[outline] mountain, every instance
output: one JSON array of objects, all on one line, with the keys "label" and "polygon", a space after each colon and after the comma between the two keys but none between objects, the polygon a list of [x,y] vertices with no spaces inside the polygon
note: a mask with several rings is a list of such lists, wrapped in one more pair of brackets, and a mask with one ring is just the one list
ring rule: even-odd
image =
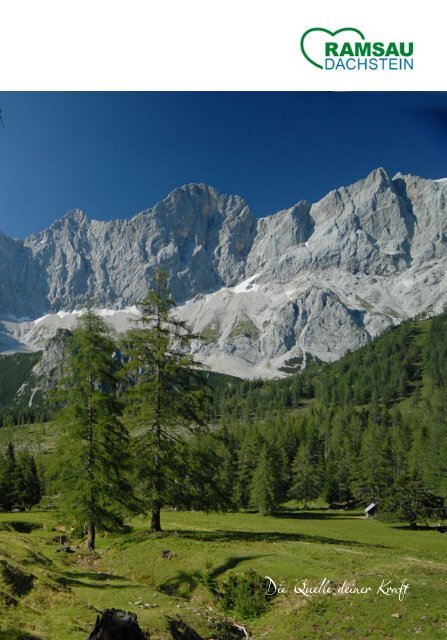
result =
[{"label": "mountain", "polygon": [[272,377],[303,363],[310,354],[328,362],[363,345],[386,328],[411,317],[441,312],[447,300],[446,270],[447,252],[447,220],[445,214],[447,182],[399,174],[392,178],[381,167],[353,185],[333,190],[317,203],[302,201],[267,218],[257,219],[244,198],[221,194],[215,189],[202,184],[187,185],[173,191],[160,203],[128,220],[105,222],[90,220],[80,210],[71,211],[44,231],[19,242],[0,235],[0,304],[3,320],[0,329],[0,343],[4,352],[42,348],[58,328],[72,328],[77,316],[71,312],[83,306],[88,295],[94,298],[109,322],[120,332],[139,316],[135,305],[148,288],[157,264],[168,272],[171,289],[178,306],[177,313],[206,338],[206,344],[196,347],[200,358],[214,370],[246,377]]}]

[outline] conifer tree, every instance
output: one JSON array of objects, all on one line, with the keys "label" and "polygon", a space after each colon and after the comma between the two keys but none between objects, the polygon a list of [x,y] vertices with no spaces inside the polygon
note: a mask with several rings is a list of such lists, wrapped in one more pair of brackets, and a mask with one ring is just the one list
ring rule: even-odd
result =
[{"label": "conifer tree", "polygon": [[10,441],[4,455],[0,461],[0,510],[9,511],[16,505],[17,497],[17,465],[14,447]]},{"label": "conifer tree", "polygon": [[234,507],[233,494],[235,459],[232,457],[227,434],[214,433],[200,429],[195,431],[189,438],[182,443],[182,459],[178,459],[175,466],[178,471],[178,480],[176,486],[176,495],[172,495],[170,501],[181,508],[209,511],[230,509]]},{"label": "conifer tree", "polygon": [[242,509],[248,508],[250,504],[251,486],[254,473],[259,460],[260,451],[262,447],[263,443],[260,439],[257,431],[253,429],[245,434],[239,443],[237,455],[237,463],[235,475],[234,496],[234,501],[237,508]]},{"label": "conifer tree", "polygon": [[303,501],[303,508],[307,508],[307,501],[318,497],[321,487],[321,474],[318,466],[312,458],[310,449],[308,445],[302,444],[298,449],[292,467],[292,485],[289,492],[291,498]]},{"label": "conifer tree", "polygon": [[41,498],[41,485],[34,458],[28,451],[23,451],[18,455],[17,462],[17,482],[16,493],[18,505],[25,509],[29,509],[40,502]]},{"label": "conifer tree", "polygon": [[150,530],[154,532],[161,531],[161,507],[174,502],[180,480],[176,462],[176,443],[181,442],[189,430],[205,425],[205,393],[203,380],[198,377],[198,364],[191,353],[192,342],[199,337],[193,334],[186,323],[176,318],[171,311],[175,305],[168,287],[167,275],[160,271],[155,274],[154,287],[139,305],[142,313],[139,327],[132,330],[127,335],[124,348],[128,359],[127,374],[130,387],[128,393],[127,416],[140,435],[135,440],[139,451],[137,464],[143,499],[151,514]]},{"label": "conifer tree", "polygon": [[383,506],[383,510],[389,517],[393,517],[399,520],[408,522],[412,528],[416,528],[417,522],[422,520],[426,525],[431,518],[442,519],[446,519],[447,513],[443,498],[430,492],[423,481],[421,474],[416,471],[410,474],[403,474],[397,478],[391,489]]},{"label": "conifer tree", "polygon": [[383,425],[370,423],[366,429],[363,435],[360,453],[356,462],[356,467],[355,478],[353,482],[354,491],[357,499],[365,501],[367,503],[374,501],[380,501],[392,481],[393,477],[394,466],[392,456],[392,449],[388,432]]},{"label": "conifer tree", "polygon": [[229,509],[235,507],[234,494],[237,471],[237,466],[236,443],[234,438],[229,432],[227,427],[223,426],[221,430],[216,434],[217,452],[219,459],[219,468],[218,473],[215,479],[220,491],[226,502]]},{"label": "conifer tree", "polygon": [[63,406],[59,413],[59,419],[66,428],[66,435],[61,441],[57,457],[58,477],[62,499],[62,510],[74,525],[87,532],[87,547],[94,550],[97,529],[113,531],[122,526],[124,513],[133,505],[132,492],[128,481],[129,455],[129,440],[128,433],[121,420],[121,404],[116,396],[119,384],[119,360],[114,356],[116,347],[102,318],[90,307],[80,317],[79,325],[74,331],[69,347],[69,353],[63,385],[55,397]]},{"label": "conifer tree", "polygon": [[330,507],[331,507],[340,500],[340,496],[338,478],[338,470],[335,461],[331,457],[326,463],[324,485],[324,497]]},{"label": "conifer tree", "polygon": [[251,481],[251,502],[262,515],[270,515],[278,504],[278,491],[277,470],[274,455],[265,441],[261,449],[258,462]]}]

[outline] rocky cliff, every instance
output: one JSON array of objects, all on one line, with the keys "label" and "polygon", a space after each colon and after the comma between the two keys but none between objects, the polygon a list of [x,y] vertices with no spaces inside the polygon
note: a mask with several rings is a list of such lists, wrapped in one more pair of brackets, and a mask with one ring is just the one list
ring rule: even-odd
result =
[{"label": "rocky cliff", "polygon": [[75,316],[66,316],[92,296],[120,331],[135,317],[135,309],[126,311],[145,294],[157,264],[167,271],[179,314],[205,335],[206,343],[200,347],[200,357],[214,369],[249,377],[276,375],[282,367],[305,361],[309,353],[328,361],[360,346],[388,326],[410,317],[439,312],[447,301],[445,276],[447,253],[446,181],[437,181],[399,174],[391,178],[381,167],[355,184],[334,190],[317,203],[301,201],[286,210],[259,220],[240,196],[221,195],[216,189],[201,184],[181,186],[153,207],[130,219],[107,222],[91,220],[80,210],[71,211],[46,230],[21,242],[0,235],[0,307],[4,322],[0,337],[4,349],[39,348],[58,327],[73,324]]}]

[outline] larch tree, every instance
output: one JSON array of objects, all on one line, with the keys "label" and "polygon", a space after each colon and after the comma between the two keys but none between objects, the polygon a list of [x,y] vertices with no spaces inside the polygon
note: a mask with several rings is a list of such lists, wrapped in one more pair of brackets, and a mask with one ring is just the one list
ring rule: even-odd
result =
[{"label": "larch tree", "polygon": [[267,442],[264,442],[260,451],[258,462],[251,481],[250,493],[252,505],[263,515],[270,515],[278,505],[279,496],[278,469],[275,463],[275,456]]},{"label": "larch tree", "polygon": [[155,532],[161,531],[161,510],[163,506],[174,504],[184,490],[183,444],[188,433],[198,427],[205,425],[205,413],[206,394],[204,381],[198,377],[198,365],[191,352],[193,341],[198,339],[186,324],[172,313],[175,304],[168,287],[167,276],[163,271],[157,271],[154,278],[154,286],[139,304],[142,314],[138,326],[127,334],[123,348],[127,362],[128,398],[126,416],[135,431],[135,443],[138,450],[136,464],[142,499],[151,514],[150,531]]},{"label": "larch tree", "polygon": [[14,447],[12,443],[10,442],[3,457],[0,451],[0,510],[9,511],[16,505],[17,495],[17,465]]},{"label": "larch tree", "polygon": [[65,376],[55,398],[61,406],[58,417],[67,431],[61,440],[56,460],[62,502],[61,507],[71,524],[87,533],[87,547],[92,551],[95,547],[97,530],[113,531],[122,527],[124,514],[133,507],[135,503],[128,477],[130,461],[128,432],[121,419],[122,407],[117,395],[120,383],[120,362],[116,355],[116,347],[102,318],[89,306],[80,318],[79,323],[69,342]]},{"label": "larch tree", "polygon": [[386,517],[408,522],[411,528],[417,528],[417,521],[421,521],[428,525],[429,521],[434,519],[438,520],[445,520],[447,516],[447,510],[442,497],[434,494],[427,488],[420,473],[416,472],[408,474],[403,474],[397,478],[389,491],[383,505],[383,511]]},{"label": "larch tree", "polygon": [[41,484],[38,474],[34,458],[27,450],[19,453],[17,460],[17,496],[18,504],[23,508],[29,510],[33,506],[39,503],[42,497]]},{"label": "larch tree", "polygon": [[292,471],[292,485],[289,492],[291,498],[303,501],[303,508],[307,508],[307,502],[318,497],[321,490],[321,476],[320,469],[316,462],[312,458],[312,454],[310,448],[307,444],[301,444],[297,451],[293,462]]}]

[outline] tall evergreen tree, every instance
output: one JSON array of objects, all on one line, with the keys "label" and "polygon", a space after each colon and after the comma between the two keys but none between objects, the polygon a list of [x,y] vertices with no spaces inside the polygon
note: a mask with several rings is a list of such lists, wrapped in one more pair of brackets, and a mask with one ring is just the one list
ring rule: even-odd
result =
[{"label": "tall evergreen tree", "polygon": [[321,472],[318,463],[312,456],[309,445],[303,444],[298,449],[293,463],[292,472],[292,485],[289,492],[291,498],[303,501],[303,508],[307,507],[307,501],[318,497],[321,490]]},{"label": "tall evergreen tree", "polygon": [[57,459],[59,480],[62,497],[62,509],[72,523],[87,531],[87,547],[94,550],[97,529],[114,530],[123,525],[123,514],[132,504],[132,493],[127,474],[129,466],[129,440],[128,433],[121,420],[121,404],[117,398],[119,382],[119,360],[114,356],[116,347],[103,320],[90,306],[80,318],[79,325],[74,331],[69,347],[69,354],[63,386],[56,398],[63,406],[59,413],[59,419],[66,428],[66,434],[60,445]]},{"label": "tall evergreen tree", "polygon": [[234,494],[237,470],[237,466],[236,443],[234,438],[229,432],[226,426],[223,426],[221,430],[216,435],[217,447],[217,452],[219,459],[219,470],[216,479],[219,489],[227,503],[228,508],[235,508]]},{"label": "tall evergreen tree", "polygon": [[383,506],[384,513],[399,520],[408,522],[412,528],[416,528],[418,521],[423,521],[426,525],[430,519],[446,519],[447,513],[443,498],[434,494],[429,491],[423,481],[421,474],[417,471],[410,474],[404,474],[398,477],[390,490]]},{"label": "tall evergreen tree", "polygon": [[392,450],[387,429],[381,424],[370,423],[366,429],[363,435],[360,453],[357,459],[356,464],[355,478],[353,482],[355,495],[357,499],[368,502],[378,501],[382,498],[392,481],[393,477],[394,466],[392,456]]},{"label": "tall evergreen tree", "polygon": [[204,382],[197,375],[198,365],[190,352],[193,341],[199,339],[190,330],[186,323],[176,318],[171,312],[175,305],[169,290],[166,273],[160,271],[155,274],[154,287],[139,305],[142,312],[140,327],[131,330],[126,337],[125,349],[128,360],[127,370],[130,386],[128,393],[128,416],[139,435],[136,440],[139,452],[137,463],[144,500],[151,513],[150,531],[161,531],[161,508],[174,500],[180,479],[176,471],[175,444],[182,440],[188,431],[205,423],[205,399]]},{"label": "tall evergreen tree", "polygon": [[17,462],[17,485],[16,492],[18,505],[25,509],[29,509],[40,502],[41,498],[41,485],[34,458],[28,451],[23,451],[18,455]]},{"label": "tall evergreen tree", "polygon": [[224,440],[225,435],[208,431],[204,432],[200,429],[191,434],[189,438],[182,443],[182,459],[178,459],[174,466],[178,475],[175,494],[171,495],[171,502],[181,508],[209,511],[219,510],[223,511],[234,507],[233,490],[235,461],[231,456],[231,452]]},{"label": "tall evergreen tree", "polygon": [[324,497],[330,507],[331,507],[340,500],[340,494],[338,478],[338,471],[336,462],[332,458],[326,461],[325,469],[324,484]]},{"label": "tall evergreen tree", "polygon": [[10,441],[4,455],[0,460],[0,508],[5,511],[9,511],[16,505],[17,499],[17,465],[14,447]]},{"label": "tall evergreen tree", "polygon": [[261,449],[257,465],[254,472],[251,483],[251,502],[261,514],[266,515],[271,514],[277,505],[279,497],[279,489],[277,475],[277,468],[275,464],[275,458],[274,454],[266,442],[264,442]]},{"label": "tall evergreen tree", "polygon": [[233,491],[234,501],[237,508],[241,509],[245,509],[250,506],[250,502],[252,479],[259,460],[260,452],[264,441],[260,439],[258,431],[254,428],[245,433],[239,442],[237,457],[237,462],[235,476],[235,483]]}]

